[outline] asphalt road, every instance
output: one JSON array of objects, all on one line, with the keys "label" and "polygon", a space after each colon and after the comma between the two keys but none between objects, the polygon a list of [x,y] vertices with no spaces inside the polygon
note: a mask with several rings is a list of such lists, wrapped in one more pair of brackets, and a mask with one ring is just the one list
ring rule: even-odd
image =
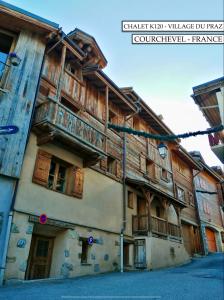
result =
[{"label": "asphalt road", "polygon": [[178,267],[149,272],[145,271],[141,272],[113,273],[92,276],[88,276],[71,279],[25,283],[12,286],[5,286],[0,289],[0,299],[8,300],[53,299],[123,299],[137,299],[186,300],[224,300],[224,254],[217,253],[203,258],[193,259],[192,263]]}]

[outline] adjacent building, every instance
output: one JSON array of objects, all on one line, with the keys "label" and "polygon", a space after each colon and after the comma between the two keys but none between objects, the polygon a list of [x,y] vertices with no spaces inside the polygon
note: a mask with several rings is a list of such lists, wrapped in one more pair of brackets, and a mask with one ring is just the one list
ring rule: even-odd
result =
[{"label": "adjacent building", "polygon": [[221,176],[211,168],[207,166],[200,152],[195,151],[190,154],[199,162],[203,169],[201,171],[194,174],[194,180],[195,192],[198,209],[199,220],[201,228],[202,239],[202,243],[204,254],[208,254],[208,252],[220,252],[224,250],[224,217],[222,205],[224,197],[224,194],[221,188],[222,187],[223,175]]},{"label": "adjacent building", "polygon": [[[196,103],[211,127],[215,127],[220,125],[224,125],[224,77],[222,77],[212,81],[198,85],[198,86],[193,87],[193,93],[192,97]],[[211,149],[220,161],[224,164],[224,130],[213,134],[208,134],[208,138]]]}]

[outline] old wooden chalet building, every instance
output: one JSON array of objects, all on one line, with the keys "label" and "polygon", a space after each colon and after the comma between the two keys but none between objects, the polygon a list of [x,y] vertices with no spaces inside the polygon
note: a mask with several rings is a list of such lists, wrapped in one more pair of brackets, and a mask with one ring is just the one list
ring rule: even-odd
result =
[{"label": "old wooden chalet building", "polygon": [[[11,71],[18,79],[15,83],[10,76],[0,95],[0,106],[5,97],[15,97],[24,117],[18,121],[13,119],[14,124],[18,126],[21,134],[28,121],[25,117],[30,108],[34,104],[34,115],[27,118],[32,121],[32,128],[17,139],[16,135],[5,138],[6,145],[10,141],[8,152],[14,152],[21,139],[28,135],[25,156],[21,155],[22,171],[15,174],[11,172],[11,178],[17,178],[11,207],[12,219],[8,244],[4,276],[5,281],[37,279],[52,277],[71,277],[109,271],[128,269],[152,269],[180,264],[188,260],[193,254],[202,252],[201,229],[196,208],[193,175],[202,170],[201,164],[192,158],[180,145],[178,140],[166,143],[167,151],[166,157],[162,158],[158,151],[158,141],[116,132],[108,127],[109,123],[126,126],[152,133],[165,134],[173,134],[162,121],[146,104],[132,88],[120,88],[102,71],[108,63],[95,39],[78,28],[66,35],[54,24],[49,28],[41,31],[40,27],[46,27],[46,20],[1,2],[0,8],[4,13],[4,29],[0,28],[1,42],[15,34],[14,44],[6,51],[0,47],[0,51],[7,54],[12,51],[22,59],[18,68]],[[43,63],[36,68],[23,53],[28,53],[25,35],[41,37],[41,55],[34,47],[34,56],[42,55]],[[44,214],[48,217],[43,223],[39,217]],[[24,76],[25,68],[29,61],[30,67]],[[11,169],[16,170],[16,164],[13,160]],[[0,173],[3,177],[5,168],[1,167]]]}]

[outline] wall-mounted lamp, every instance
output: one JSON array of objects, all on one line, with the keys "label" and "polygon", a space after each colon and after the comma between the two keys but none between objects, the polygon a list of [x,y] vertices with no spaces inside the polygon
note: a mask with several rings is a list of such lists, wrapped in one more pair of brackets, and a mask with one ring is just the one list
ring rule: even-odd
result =
[{"label": "wall-mounted lamp", "polygon": [[167,157],[168,149],[166,145],[162,142],[157,146],[157,148],[159,153],[162,158],[165,159]]},{"label": "wall-mounted lamp", "polygon": [[10,52],[12,53],[9,53],[9,59],[10,63],[14,66],[19,66],[20,62],[21,62],[21,58],[14,52]]}]

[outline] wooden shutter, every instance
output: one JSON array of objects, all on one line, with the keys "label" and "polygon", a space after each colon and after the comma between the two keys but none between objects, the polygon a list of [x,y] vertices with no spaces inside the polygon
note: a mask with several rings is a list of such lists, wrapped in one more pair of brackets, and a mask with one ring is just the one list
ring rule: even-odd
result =
[{"label": "wooden shutter", "polygon": [[122,179],[122,170],[121,161],[117,160],[116,161],[116,177],[120,179],[121,177]]},{"label": "wooden shutter", "polygon": [[72,170],[72,174],[71,179],[72,177],[71,191],[71,195],[80,198],[82,198],[83,194],[84,177],[84,173],[83,169],[82,169],[78,167],[73,167]]},{"label": "wooden shutter", "polygon": [[100,168],[104,171],[108,170],[107,169],[107,158],[103,159],[101,159],[100,162]]},{"label": "wooden shutter", "polygon": [[145,156],[142,155],[144,154],[140,154],[139,157],[139,167],[141,172],[146,173],[146,160]]},{"label": "wooden shutter", "polygon": [[41,185],[46,186],[47,186],[50,168],[52,155],[42,150],[39,150],[37,154],[37,156],[34,171],[32,181]]}]

